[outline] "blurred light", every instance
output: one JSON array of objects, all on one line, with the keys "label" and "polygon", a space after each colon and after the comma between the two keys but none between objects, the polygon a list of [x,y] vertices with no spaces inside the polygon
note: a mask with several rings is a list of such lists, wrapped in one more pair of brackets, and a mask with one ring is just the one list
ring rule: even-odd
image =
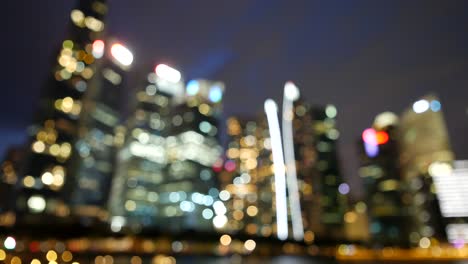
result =
[{"label": "blurred light", "polygon": [[104,41],[100,40],[96,40],[93,42],[92,49],[92,53],[94,57],[98,59],[102,57],[104,53],[105,44]]},{"label": "blurred light", "polygon": [[437,112],[441,110],[441,103],[437,100],[432,100],[430,103],[430,107],[433,112]]},{"label": "blurred light", "polygon": [[380,131],[376,133],[376,138],[377,144],[381,145],[387,143],[389,139],[389,136],[387,132],[383,131]]},{"label": "blurred light", "polygon": [[209,95],[208,96],[210,101],[214,103],[217,103],[221,101],[223,94],[222,88],[220,86],[216,85],[214,86],[212,86],[209,91]]},{"label": "blurred light", "polygon": [[223,228],[226,224],[228,220],[226,216],[224,215],[218,215],[213,218],[213,225],[217,228]]},{"label": "blurred light", "polygon": [[350,190],[350,188],[348,184],[346,183],[341,183],[338,188],[339,193],[343,194],[344,195],[348,194]]},{"label": "blurred light", "polygon": [[221,236],[220,239],[220,243],[225,246],[227,246],[231,244],[232,240],[230,236],[226,234],[225,234]]},{"label": "blurred light", "polygon": [[293,106],[293,101],[299,99],[299,89],[291,82],[286,82],[284,89],[283,109],[282,121],[284,154],[286,169],[286,180],[289,196],[289,200],[292,224],[293,238],[298,241],[303,240],[304,234],[304,229],[302,221],[301,206],[300,202],[299,191],[296,172],[297,172],[296,165],[296,161],[294,153],[293,126],[292,121],[294,117]]},{"label": "blurred light", "polygon": [[10,236],[6,238],[4,242],[4,247],[9,250],[11,250],[15,249],[16,245],[16,240],[12,237]]},{"label": "blurred light", "polygon": [[208,220],[212,218],[213,218],[214,214],[212,210],[207,208],[203,210],[202,213],[203,218]]},{"label": "blurred light", "polygon": [[272,148],[273,161],[274,165],[276,204],[277,235],[280,240],[285,240],[288,236],[287,204],[286,197],[286,185],[285,172],[284,159],[282,150],[281,135],[278,118],[276,103],[271,99],[267,99],[264,104],[264,107],[267,117],[270,135]]},{"label": "blurred light", "polygon": [[428,110],[430,106],[429,102],[426,100],[422,99],[417,101],[413,104],[413,111],[416,113],[422,113]]},{"label": "blurred light", "polygon": [[27,203],[28,207],[34,212],[38,213],[43,212],[46,206],[46,202],[44,198],[40,196],[32,196],[28,199]]},{"label": "blurred light", "polygon": [[45,172],[41,177],[42,182],[46,185],[50,185],[52,184],[54,180],[54,176],[49,172]]},{"label": "blurred light", "polygon": [[236,169],[236,165],[234,161],[230,160],[225,163],[224,168],[227,170],[225,171],[232,172]]},{"label": "blurred light", "polygon": [[223,203],[224,202],[219,201],[215,201],[213,205],[213,209],[214,209],[216,214],[219,215],[223,215],[227,212],[226,208]]},{"label": "blurred light", "polygon": [[132,64],[133,60],[133,55],[131,51],[120,43],[116,43],[112,45],[111,49],[111,53],[113,57],[116,61],[124,66],[129,66]]},{"label": "blurred light", "polygon": [[177,70],[164,64],[158,64],[155,69],[155,74],[156,72],[157,76],[163,79],[173,83],[178,83],[181,79],[181,73]]},{"label": "blurred light", "polygon": [[55,251],[51,250],[49,250],[46,254],[46,259],[49,261],[56,261],[57,259],[57,253]]},{"label": "blurred light", "polygon": [[253,251],[254,250],[256,246],[256,242],[254,240],[250,239],[246,241],[245,240],[244,247],[245,249],[249,251]]},{"label": "blurred light", "polygon": [[31,262],[31,264],[41,264],[41,262],[37,259],[33,259]]},{"label": "blurred light", "polygon": [[113,216],[111,220],[111,227],[112,232],[120,232],[122,228],[125,224],[126,220],[124,217],[120,216]]},{"label": "blurred light", "polygon": [[295,101],[296,100],[300,97],[300,93],[298,87],[291,81],[287,81],[284,87],[284,94],[285,98],[291,101]]},{"label": "blurred light", "polygon": [[219,194],[219,196],[222,201],[226,201],[229,200],[230,196],[230,193],[228,191],[224,190],[222,190]]},{"label": "blurred light", "polygon": [[429,248],[431,244],[431,242],[429,238],[425,237],[421,238],[419,242],[419,246],[422,248]]},{"label": "blurred light", "polygon": [[326,114],[328,118],[335,118],[337,114],[337,110],[335,106],[333,105],[327,105],[325,109],[325,114]]},{"label": "blurred light", "polygon": [[391,112],[383,112],[375,117],[374,122],[374,127],[376,127],[378,129],[383,129],[391,125],[394,125],[398,123],[398,116],[395,114]]},{"label": "blurred light", "polygon": [[1,249],[0,250],[0,261],[1,261],[5,260],[7,255],[5,251]]},{"label": "blurred light", "polygon": [[186,90],[187,94],[192,96],[197,94],[199,90],[199,82],[195,80],[192,80],[188,82],[186,86]]},{"label": "blurred light", "polygon": [[65,251],[62,253],[62,257],[61,257],[63,261],[68,262],[70,262],[73,258],[73,256],[71,252],[69,251]]},{"label": "blurred light", "polygon": [[40,141],[37,141],[33,143],[32,146],[33,151],[37,153],[41,153],[45,150],[45,146],[44,142]]},{"label": "blurred light", "polygon": [[434,177],[435,176],[450,176],[453,170],[452,166],[448,163],[444,162],[434,162],[429,165],[428,170],[429,174]]}]

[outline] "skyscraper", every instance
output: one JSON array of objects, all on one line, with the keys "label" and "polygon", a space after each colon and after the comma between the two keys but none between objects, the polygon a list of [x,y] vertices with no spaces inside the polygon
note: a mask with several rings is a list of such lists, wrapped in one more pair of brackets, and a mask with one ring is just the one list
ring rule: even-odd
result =
[{"label": "skyscraper", "polygon": [[220,197],[225,203],[228,210],[227,215],[229,220],[224,229],[227,232],[269,237],[276,233],[276,223],[275,218],[276,212],[274,199],[275,193],[271,153],[271,140],[269,134],[268,126],[264,117],[256,119],[244,119],[236,117],[230,117],[227,121],[227,133],[229,137],[228,145],[226,151],[226,161],[218,168],[221,171],[219,179],[221,188]]},{"label": "skyscraper", "polygon": [[458,248],[462,247],[468,243],[468,196],[466,192],[468,185],[468,160],[459,160],[453,162],[453,168],[451,168],[450,164],[442,163],[433,163],[429,168],[429,174],[433,177],[438,200],[440,205],[441,212],[446,224],[446,232],[448,241]]},{"label": "skyscraper", "polygon": [[133,55],[126,47],[119,43],[114,41],[105,42],[97,39],[93,44],[93,55],[97,58],[104,57],[98,62],[100,70],[96,72],[89,85],[83,101],[83,113],[80,118],[78,137],[75,146],[77,153],[73,158],[76,169],[71,197],[72,212],[77,215],[98,218],[105,220],[107,216],[107,201],[110,188],[109,188],[114,172],[117,147],[123,143],[123,127],[118,127],[121,123],[122,109],[122,97],[126,92],[125,78],[126,70],[130,67],[133,60]]},{"label": "skyscraper", "polygon": [[111,227],[113,231],[120,231],[123,225],[138,229],[145,227],[155,228],[159,224],[158,219],[160,214],[164,214],[159,204],[164,203],[165,195],[159,192],[159,188],[166,179],[166,168],[167,164],[166,141],[171,129],[171,113],[174,102],[183,95],[183,83],[180,78],[180,72],[165,65],[159,65],[166,71],[152,72],[148,74],[147,81],[137,93],[133,113],[126,123],[126,135],[123,130],[121,136],[125,137],[123,145],[118,154],[116,172],[112,184],[109,203],[109,209],[111,216]]},{"label": "skyscraper", "polygon": [[434,184],[429,169],[431,165],[441,163],[451,165],[454,156],[450,147],[448,134],[447,130],[441,109],[441,103],[434,95],[428,95],[417,101],[413,104],[412,108],[404,112],[400,120],[399,132],[400,136],[399,146],[401,151],[400,158],[402,177],[405,183],[405,189],[403,197],[403,201],[404,205],[407,209],[411,219],[408,225],[410,229],[408,233],[411,244],[415,246],[429,247],[431,239],[444,239],[445,235],[438,202],[436,197]]},{"label": "skyscraper", "polygon": [[[31,137],[28,150],[17,185],[19,190],[16,208],[23,213],[42,213],[57,216],[66,216],[71,213],[68,204],[73,185],[71,180],[75,172],[75,166],[72,161],[72,157],[76,154],[74,147],[79,134],[80,118],[84,113],[83,107],[87,89],[91,82],[93,76],[97,71],[93,49],[93,42],[101,37],[105,26],[103,20],[107,7],[103,0],[83,0],[78,3],[77,8],[72,10],[70,15],[72,24],[68,35],[61,45],[56,64],[52,70],[52,75],[44,87],[34,124],[30,129]],[[29,218],[21,217],[22,222]]]},{"label": "skyscraper", "polygon": [[220,142],[219,120],[222,112],[222,101],[224,90],[224,83],[205,80],[192,80],[187,83],[184,101],[173,108],[171,112],[171,130],[166,142],[167,160],[167,177],[158,187],[158,192],[167,196],[166,204],[161,204],[161,208],[165,213],[161,214],[159,220],[165,227],[179,231],[195,230],[208,232],[213,230],[213,226],[219,227],[225,224],[226,220],[224,204],[218,200],[218,187],[217,174],[213,171],[213,167],[220,158],[222,153],[222,148]]},{"label": "skyscraper", "polygon": [[360,153],[361,165],[359,173],[363,180],[367,195],[366,203],[370,222],[369,224],[372,241],[373,246],[409,246],[407,235],[407,213],[403,207],[402,196],[404,188],[403,183],[401,178],[400,161],[398,125],[398,117],[394,114],[390,112],[385,112],[378,115],[375,119],[371,128],[366,129],[362,134],[362,138],[359,142],[361,151]]}]

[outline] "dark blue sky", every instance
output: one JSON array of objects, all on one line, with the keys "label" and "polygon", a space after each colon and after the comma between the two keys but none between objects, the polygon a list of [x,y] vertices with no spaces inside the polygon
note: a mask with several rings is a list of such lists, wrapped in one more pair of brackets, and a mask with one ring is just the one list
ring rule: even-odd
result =
[{"label": "dark blue sky", "polygon": [[[269,96],[279,101],[285,80],[294,80],[300,87],[305,98],[310,102],[320,104],[332,103],[338,106],[341,156],[346,170],[345,174],[354,186],[360,181],[350,180],[356,177],[355,142],[363,129],[370,125],[375,115],[388,110],[400,113],[419,97],[429,92],[440,95],[457,159],[468,158],[468,143],[465,139],[468,129],[468,28],[467,1],[324,1],[302,0],[283,1],[273,0],[199,1],[177,0],[166,1],[146,0],[133,1],[109,0],[110,9],[107,26],[108,33],[130,45],[135,54],[135,63],[149,66],[138,70],[151,71],[151,65],[163,62],[176,66],[185,74],[186,79],[202,77],[221,80],[226,82],[225,115],[257,113],[262,110],[263,101]],[[74,1],[43,0],[39,1],[17,0],[7,1],[2,18],[2,89],[0,109],[0,152],[10,143],[20,143],[24,138],[24,131],[32,116],[41,85],[46,78],[58,45],[65,35],[68,20]]]}]

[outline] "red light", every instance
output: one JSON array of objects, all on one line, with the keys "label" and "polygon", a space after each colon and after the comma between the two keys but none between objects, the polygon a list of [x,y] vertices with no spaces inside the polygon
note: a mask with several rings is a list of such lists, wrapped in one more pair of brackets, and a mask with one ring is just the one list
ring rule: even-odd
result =
[{"label": "red light", "polygon": [[93,50],[100,51],[102,52],[104,49],[105,44],[104,43],[102,40],[95,40],[93,43]]},{"label": "red light", "polygon": [[376,138],[377,144],[381,145],[386,143],[390,140],[389,139],[388,133],[387,133],[384,131],[380,131],[376,133]]},{"label": "red light", "polygon": [[387,143],[389,140],[389,136],[387,132],[383,131],[378,131],[378,133],[375,129],[369,128],[368,127],[362,134],[362,140],[368,144],[375,145],[381,145]]},{"label": "red light", "polygon": [[218,159],[213,165],[213,171],[218,173],[222,171],[223,167],[223,161],[222,159]]}]

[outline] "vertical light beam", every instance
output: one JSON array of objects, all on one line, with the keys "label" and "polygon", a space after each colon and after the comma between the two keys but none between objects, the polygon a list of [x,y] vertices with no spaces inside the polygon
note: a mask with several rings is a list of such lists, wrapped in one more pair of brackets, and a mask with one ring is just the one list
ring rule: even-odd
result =
[{"label": "vertical light beam", "polygon": [[271,144],[274,167],[275,185],[276,211],[277,233],[278,239],[283,240],[287,239],[288,235],[287,213],[286,188],[285,171],[283,153],[282,151],[281,134],[279,125],[277,105],[272,99],[267,99],[264,104],[264,107],[267,118],[269,129]]},{"label": "vertical light beam", "polygon": [[284,89],[283,105],[282,126],[284,150],[286,170],[286,175],[292,224],[293,238],[298,241],[304,240],[304,230],[303,226],[300,201],[297,178],[294,150],[293,131],[293,127],[292,123],[294,115],[293,110],[293,102],[299,98],[299,89],[291,82],[286,82]]}]

